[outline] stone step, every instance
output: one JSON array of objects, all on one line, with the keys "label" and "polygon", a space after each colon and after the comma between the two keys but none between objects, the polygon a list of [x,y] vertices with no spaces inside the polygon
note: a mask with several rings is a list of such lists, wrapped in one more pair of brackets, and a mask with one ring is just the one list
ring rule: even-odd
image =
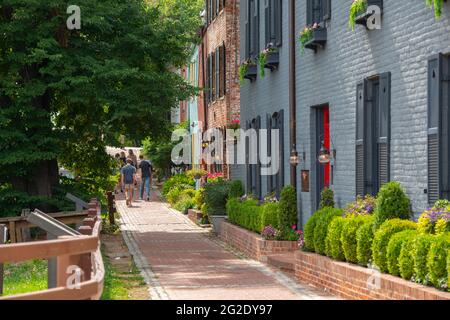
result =
[{"label": "stone step", "polygon": [[271,255],[267,257],[267,263],[271,266],[281,270],[281,271],[286,272],[290,274],[294,274],[295,272],[295,256],[294,252],[287,252],[289,253],[277,254]]}]

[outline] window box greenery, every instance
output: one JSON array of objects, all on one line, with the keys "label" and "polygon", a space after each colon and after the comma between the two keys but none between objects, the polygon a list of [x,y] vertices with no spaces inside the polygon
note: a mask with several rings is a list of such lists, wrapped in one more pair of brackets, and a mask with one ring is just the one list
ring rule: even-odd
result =
[{"label": "window box greenery", "polygon": [[260,74],[263,79],[265,76],[265,69],[269,69],[272,71],[276,69],[278,67],[279,63],[279,54],[278,50],[274,47],[272,43],[269,43],[266,49],[265,49],[259,54],[258,59],[260,70]]},{"label": "window box greenery", "polygon": [[243,84],[244,80],[247,79],[251,81],[252,81],[256,80],[257,76],[257,67],[256,63],[252,60],[248,59],[241,64],[239,68],[239,75],[241,84]]},{"label": "window box greenery", "polygon": [[304,52],[304,48],[310,49],[316,52],[319,47],[324,47],[327,41],[327,29],[319,26],[318,24],[315,24],[311,27],[307,27],[301,32],[299,42],[300,40],[302,55]]},{"label": "window box greenery", "polygon": [[368,7],[375,5],[379,7],[382,12],[383,8],[383,0],[354,0],[350,8],[349,19],[349,25],[353,31],[356,24],[367,26],[367,18],[373,13],[367,11]]},{"label": "window box greenery", "polygon": [[435,15],[436,19],[440,19],[442,12],[442,8],[443,2],[447,2],[447,0],[426,0],[426,3],[428,7],[433,8],[434,6]]}]

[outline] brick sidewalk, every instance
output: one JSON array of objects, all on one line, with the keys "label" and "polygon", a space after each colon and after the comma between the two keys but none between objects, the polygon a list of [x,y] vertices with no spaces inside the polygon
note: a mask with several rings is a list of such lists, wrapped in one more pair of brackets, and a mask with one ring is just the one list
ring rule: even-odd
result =
[{"label": "brick sidewalk", "polygon": [[298,284],[280,272],[275,272],[258,262],[251,260],[242,259],[225,248],[223,244],[209,235],[209,231],[200,228],[193,224],[183,215],[168,208],[166,204],[155,201],[150,203],[142,202],[135,202],[133,208],[127,208],[124,201],[117,201],[117,208],[121,216],[121,228],[126,242],[130,249],[149,286],[151,299],[196,300],[312,300],[329,298],[315,290]]}]

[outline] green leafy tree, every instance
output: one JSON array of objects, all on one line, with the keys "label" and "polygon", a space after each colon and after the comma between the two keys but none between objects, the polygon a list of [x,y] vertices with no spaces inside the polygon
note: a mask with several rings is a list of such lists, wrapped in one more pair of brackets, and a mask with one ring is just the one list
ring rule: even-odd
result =
[{"label": "green leafy tree", "polygon": [[193,44],[198,40],[197,30],[201,24],[198,5],[195,1],[181,0],[162,1],[128,0],[78,0],[76,4],[81,8],[81,30],[69,30],[65,24],[69,16],[66,11],[71,3],[59,0],[3,0],[0,4],[0,181],[7,184],[14,190],[33,196],[51,196],[53,187],[58,184],[58,161],[78,173],[109,176],[111,167],[104,145],[116,141],[118,135],[123,135],[133,141],[149,135],[156,139],[170,129],[168,117],[171,108],[195,93],[195,89],[191,87],[173,70],[186,62]]}]

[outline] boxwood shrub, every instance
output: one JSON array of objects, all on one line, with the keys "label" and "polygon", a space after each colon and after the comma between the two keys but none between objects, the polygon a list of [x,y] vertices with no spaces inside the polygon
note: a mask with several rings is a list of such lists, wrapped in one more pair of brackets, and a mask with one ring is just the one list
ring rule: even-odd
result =
[{"label": "boxwood shrub", "polygon": [[262,206],[262,218],[261,216],[262,221],[262,225],[263,227],[271,225],[274,229],[279,229],[279,204],[277,203],[267,203]]},{"label": "boxwood shrub", "polygon": [[283,231],[291,230],[292,226],[297,225],[297,193],[294,187],[290,186],[286,186],[281,193],[279,205],[279,229]]},{"label": "boxwood shrub", "polygon": [[342,247],[345,257],[346,261],[353,263],[358,263],[357,254],[357,233],[359,229],[363,226],[366,221],[370,220],[371,216],[358,216],[354,217],[350,216],[351,217],[345,218],[346,222],[343,226],[341,237]]},{"label": "boxwood shrub", "polygon": [[374,234],[373,229],[374,222],[375,220],[373,216],[367,216],[364,224],[360,227],[356,233],[357,249],[357,263],[363,266],[367,266],[371,263],[372,259],[372,249]]},{"label": "boxwood shrub", "polygon": [[388,270],[391,275],[398,276],[400,275],[399,263],[399,259],[402,247],[407,240],[408,239],[413,237],[417,234],[415,230],[407,230],[400,232],[393,235],[390,240],[387,247],[387,253],[386,257]]},{"label": "boxwood shrub", "polygon": [[403,242],[398,260],[399,260],[399,272],[401,277],[406,280],[411,280],[414,275],[414,246],[416,241],[418,237],[418,233],[414,233],[407,237],[404,242]]},{"label": "boxwood shrub", "polygon": [[344,226],[348,220],[341,217],[334,217],[328,228],[328,233],[326,239],[325,248],[325,252],[328,257],[338,260],[343,261],[345,260],[344,252],[342,248],[341,235],[342,237],[342,230]]},{"label": "boxwood shrub", "polygon": [[411,219],[410,201],[400,184],[400,183],[392,181],[386,184],[382,187],[377,197],[377,200],[375,216],[375,223],[374,227],[377,229],[387,220],[396,218],[403,219]]},{"label": "boxwood shrub", "polygon": [[414,245],[413,249],[414,265],[414,281],[420,283],[428,286],[429,280],[427,264],[427,259],[430,248],[433,241],[434,236],[426,234],[422,234],[417,236]]},{"label": "boxwood shrub", "polygon": [[446,234],[444,235],[440,235],[433,238],[427,258],[427,266],[429,273],[430,282],[438,289],[446,289],[448,281],[447,264],[447,259],[448,251],[450,248],[450,235]]},{"label": "boxwood shrub", "polygon": [[314,231],[319,218],[327,212],[327,210],[320,210],[316,212],[315,212],[307,222],[305,225],[304,230],[304,236],[305,244],[303,248],[306,251],[314,252]]},{"label": "boxwood shrub", "polygon": [[329,225],[335,217],[343,216],[343,210],[329,207],[322,209],[326,212],[320,216],[319,220],[318,220],[314,230],[314,249],[316,253],[323,255],[325,254],[325,241],[327,236],[328,230]]},{"label": "boxwood shrub", "polygon": [[383,272],[386,273],[388,272],[387,258],[387,248],[390,240],[393,235],[402,231],[407,230],[414,230],[417,228],[417,224],[411,221],[398,219],[392,219],[384,222],[379,229],[375,234],[373,243],[372,247],[373,257],[373,261],[378,268]]},{"label": "boxwood shrub", "polygon": [[258,233],[261,233],[263,228],[262,223],[262,207],[258,205],[258,201],[254,200],[249,200],[242,202],[237,198],[233,198],[235,199],[231,199],[227,202],[226,209],[228,216],[229,221],[248,230]]}]

